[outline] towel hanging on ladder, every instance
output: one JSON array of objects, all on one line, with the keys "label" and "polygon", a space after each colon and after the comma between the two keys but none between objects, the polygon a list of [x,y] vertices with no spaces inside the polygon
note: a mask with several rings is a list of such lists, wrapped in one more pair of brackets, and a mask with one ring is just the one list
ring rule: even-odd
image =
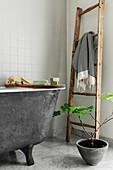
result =
[{"label": "towel hanging on ladder", "polygon": [[96,45],[95,44],[96,40],[95,42],[94,32],[90,31],[90,32],[85,33],[79,41],[78,44],[73,60],[73,68],[74,68],[77,81],[77,88],[82,87],[84,91],[85,89],[86,91],[86,87],[88,84],[89,88],[90,88],[95,85],[96,81],[96,75],[94,66],[95,60],[95,53]]}]

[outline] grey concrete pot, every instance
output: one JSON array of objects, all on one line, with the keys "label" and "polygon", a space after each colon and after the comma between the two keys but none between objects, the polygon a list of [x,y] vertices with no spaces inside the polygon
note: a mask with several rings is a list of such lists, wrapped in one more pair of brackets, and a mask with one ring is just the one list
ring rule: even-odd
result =
[{"label": "grey concrete pot", "polygon": [[83,142],[87,140],[88,139],[82,139],[78,141],[77,140],[76,144],[79,151],[82,157],[88,165],[93,165],[93,166],[98,164],[102,159],[106,152],[108,148],[108,146],[109,144],[105,141],[101,139],[94,139],[94,141],[101,143],[102,143],[103,147],[99,148],[93,148],[82,146],[82,143],[80,142]]}]

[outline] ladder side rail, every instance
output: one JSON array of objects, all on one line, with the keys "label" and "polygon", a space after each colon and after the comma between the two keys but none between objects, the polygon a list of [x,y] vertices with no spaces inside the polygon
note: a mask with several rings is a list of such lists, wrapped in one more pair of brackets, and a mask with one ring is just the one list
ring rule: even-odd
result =
[{"label": "ladder side rail", "polygon": [[[74,54],[78,43],[77,40],[78,39],[79,39],[80,26],[81,18],[80,14],[82,11],[82,9],[78,7],[76,13],[75,26],[74,39],[73,43],[72,58],[73,61]],[[73,93],[72,95],[74,88],[75,76],[75,72],[72,65],[72,60],[71,62],[71,68],[70,81],[69,96],[69,102],[68,100],[69,105],[72,105],[73,101]],[[66,141],[68,142],[70,141],[71,129],[71,121],[72,115],[70,114],[67,119],[67,130]]]},{"label": "ladder side rail", "polygon": [[[100,103],[101,89],[101,85],[102,69],[102,58],[103,42],[103,36],[104,20],[104,14],[105,0],[99,0],[99,4],[98,19],[98,41],[97,56],[97,70],[96,75],[97,73],[96,90],[96,99],[95,114],[96,122],[95,120],[95,125],[96,131],[99,127],[99,123],[97,122],[100,122]],[[96,136],[95,136],[98,140],[99,136],[99,132],[100,131],[96,132]]]}]

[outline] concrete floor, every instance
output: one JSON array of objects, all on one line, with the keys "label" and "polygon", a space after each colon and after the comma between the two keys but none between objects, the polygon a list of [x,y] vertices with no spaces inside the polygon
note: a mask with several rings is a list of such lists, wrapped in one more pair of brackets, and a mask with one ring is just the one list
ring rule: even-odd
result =
[{"label": "concrete floor", "polygon": [[83,169],[88,170],[112,170],[113,168],[113,147],[109,147],[108,151],[102,162],[100,163],[96,166],[88,166],[82,159],[76,147],[75,143],[79,138],[80,137],[71,135],[71,141],[70,143],[66,143],[65,140],[65,135],[61,135],[58,137],[48,138],[48,139],[40,144],[35,146],[33,151],[33,155],[35,162],[35,164],[34,165],[29,167],[26,165],[26,161],[24,155],[21,151],[17,150],[15,155],[14,153],[10,155],[7,153],[3,155],[0,156],[0,170],[65,170],[63,169],[72,170],[76,170],[74,169],[81,170]]}]

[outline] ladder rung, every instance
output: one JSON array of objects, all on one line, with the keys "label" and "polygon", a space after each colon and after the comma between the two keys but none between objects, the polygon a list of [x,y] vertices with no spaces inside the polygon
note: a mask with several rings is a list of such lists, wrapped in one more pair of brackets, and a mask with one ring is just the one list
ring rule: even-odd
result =
[{"label": "ladder rung", "polygon": [[[83,123],[83,125],[84,127],[95,128],[95,126]],[[75,122],[71,121],[71,124],[76,124],[74,125],[82,126],[82,123]]]},{"label": "ladder rung", "polygon": [[99,6],[99,3],[97,3],[97,4],[88,8],[84,11],[80,13],[80,16],[88,12],[89,12]]},{"label": "ladder rung", "polygon": [[[97,34],[93,34],[94,37],[98,36],[98,32]],[[79,40],[78,38],[77,43]]]},{"label": "ladder rung", "polygon": [[96,93],[92,93],[80,92],[73,92],[73,95],[79,95],[92,96],[96,96]]}]

